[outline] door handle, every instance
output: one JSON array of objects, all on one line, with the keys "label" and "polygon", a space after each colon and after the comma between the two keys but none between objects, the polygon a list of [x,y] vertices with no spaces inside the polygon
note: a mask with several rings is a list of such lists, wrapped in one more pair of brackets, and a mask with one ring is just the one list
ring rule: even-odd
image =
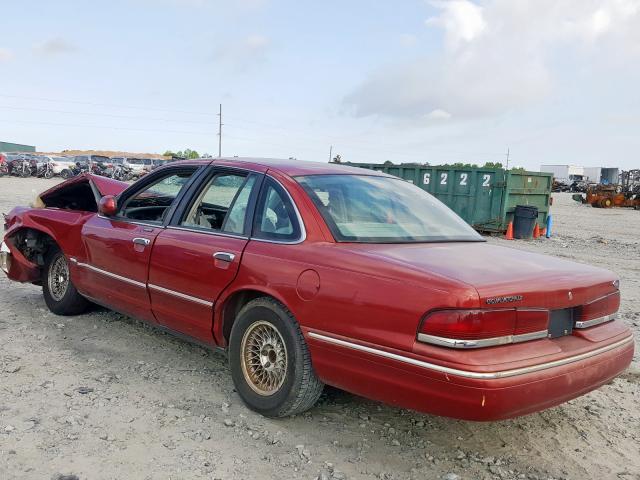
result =
[{"label": "door handle", "polygon": [[145,238],[137,237],[132,240],[134,244],[143,245],[143,246],[147,246],[149,245],[151,241],[149,239]]},{"label": "door handle", "polygon": [[213,257],[217,260],[219,260],[227,262],[232,262],[235,258],[235,254],[230,253],[226,252],[214,252]]}]

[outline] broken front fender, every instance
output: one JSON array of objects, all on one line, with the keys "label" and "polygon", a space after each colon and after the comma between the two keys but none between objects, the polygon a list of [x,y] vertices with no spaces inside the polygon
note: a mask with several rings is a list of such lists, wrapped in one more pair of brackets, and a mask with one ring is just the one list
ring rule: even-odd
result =
[{"label": "broken front fender", "polygon": [[10,239],[6,239],[0,246],[0,267],[6,274],[9,279],[19,282],[27,282],[32,283],[40,280],[40,270],[38,266],[26,259],[22,253],[18,250]]}]

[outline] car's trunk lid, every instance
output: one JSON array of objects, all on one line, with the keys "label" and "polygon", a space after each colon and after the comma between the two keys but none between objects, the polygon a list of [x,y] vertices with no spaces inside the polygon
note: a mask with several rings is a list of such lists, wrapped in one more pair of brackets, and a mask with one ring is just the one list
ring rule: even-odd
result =
[{"label": "car's trunk lid", "polygon": [[397,262],[408,268],[447,277],[473,286],[479,294],[480,306],[520,306],[559,309],[572,307],[586,303],[616,290],[614,283],[617,279],[613,273],[603,269],[557,258],[479,242],[392,244],[349,244],[349,248],[356,253],[391,262]]}]

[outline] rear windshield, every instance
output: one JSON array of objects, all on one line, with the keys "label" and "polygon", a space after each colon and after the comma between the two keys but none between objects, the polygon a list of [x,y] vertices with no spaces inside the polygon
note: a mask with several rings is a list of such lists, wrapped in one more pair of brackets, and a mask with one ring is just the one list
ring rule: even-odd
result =
[{"label": "rear windshield", "polygon": [[340,175],[316,175],[296,177],[315,204],[337,241],[371,243],[403,243],[461,241],[484,241],[482,237],[448,207],[423,190],[401,179],[363,175]]}]

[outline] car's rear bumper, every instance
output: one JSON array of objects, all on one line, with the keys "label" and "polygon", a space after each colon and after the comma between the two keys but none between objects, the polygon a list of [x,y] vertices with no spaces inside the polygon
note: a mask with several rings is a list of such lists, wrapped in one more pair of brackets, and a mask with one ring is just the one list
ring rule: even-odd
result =
[{"label": "car's rear bumper", "polygon": [[557,405],[595,389],[606,383],[623,371],[631,362],[634,350],[634,340],[628,330],[623,334],[594,346],[591,350],[551,361],[540,361],[521,368],[501,368],[495,365],[490,368],[452,368],[431,362],[427,359],[366,345],[316,332],[307,332],[314,367],[320,377],[328,383],[354,393],[395,405],[428,413],[475,421],[499,420],[527,414]]}]

